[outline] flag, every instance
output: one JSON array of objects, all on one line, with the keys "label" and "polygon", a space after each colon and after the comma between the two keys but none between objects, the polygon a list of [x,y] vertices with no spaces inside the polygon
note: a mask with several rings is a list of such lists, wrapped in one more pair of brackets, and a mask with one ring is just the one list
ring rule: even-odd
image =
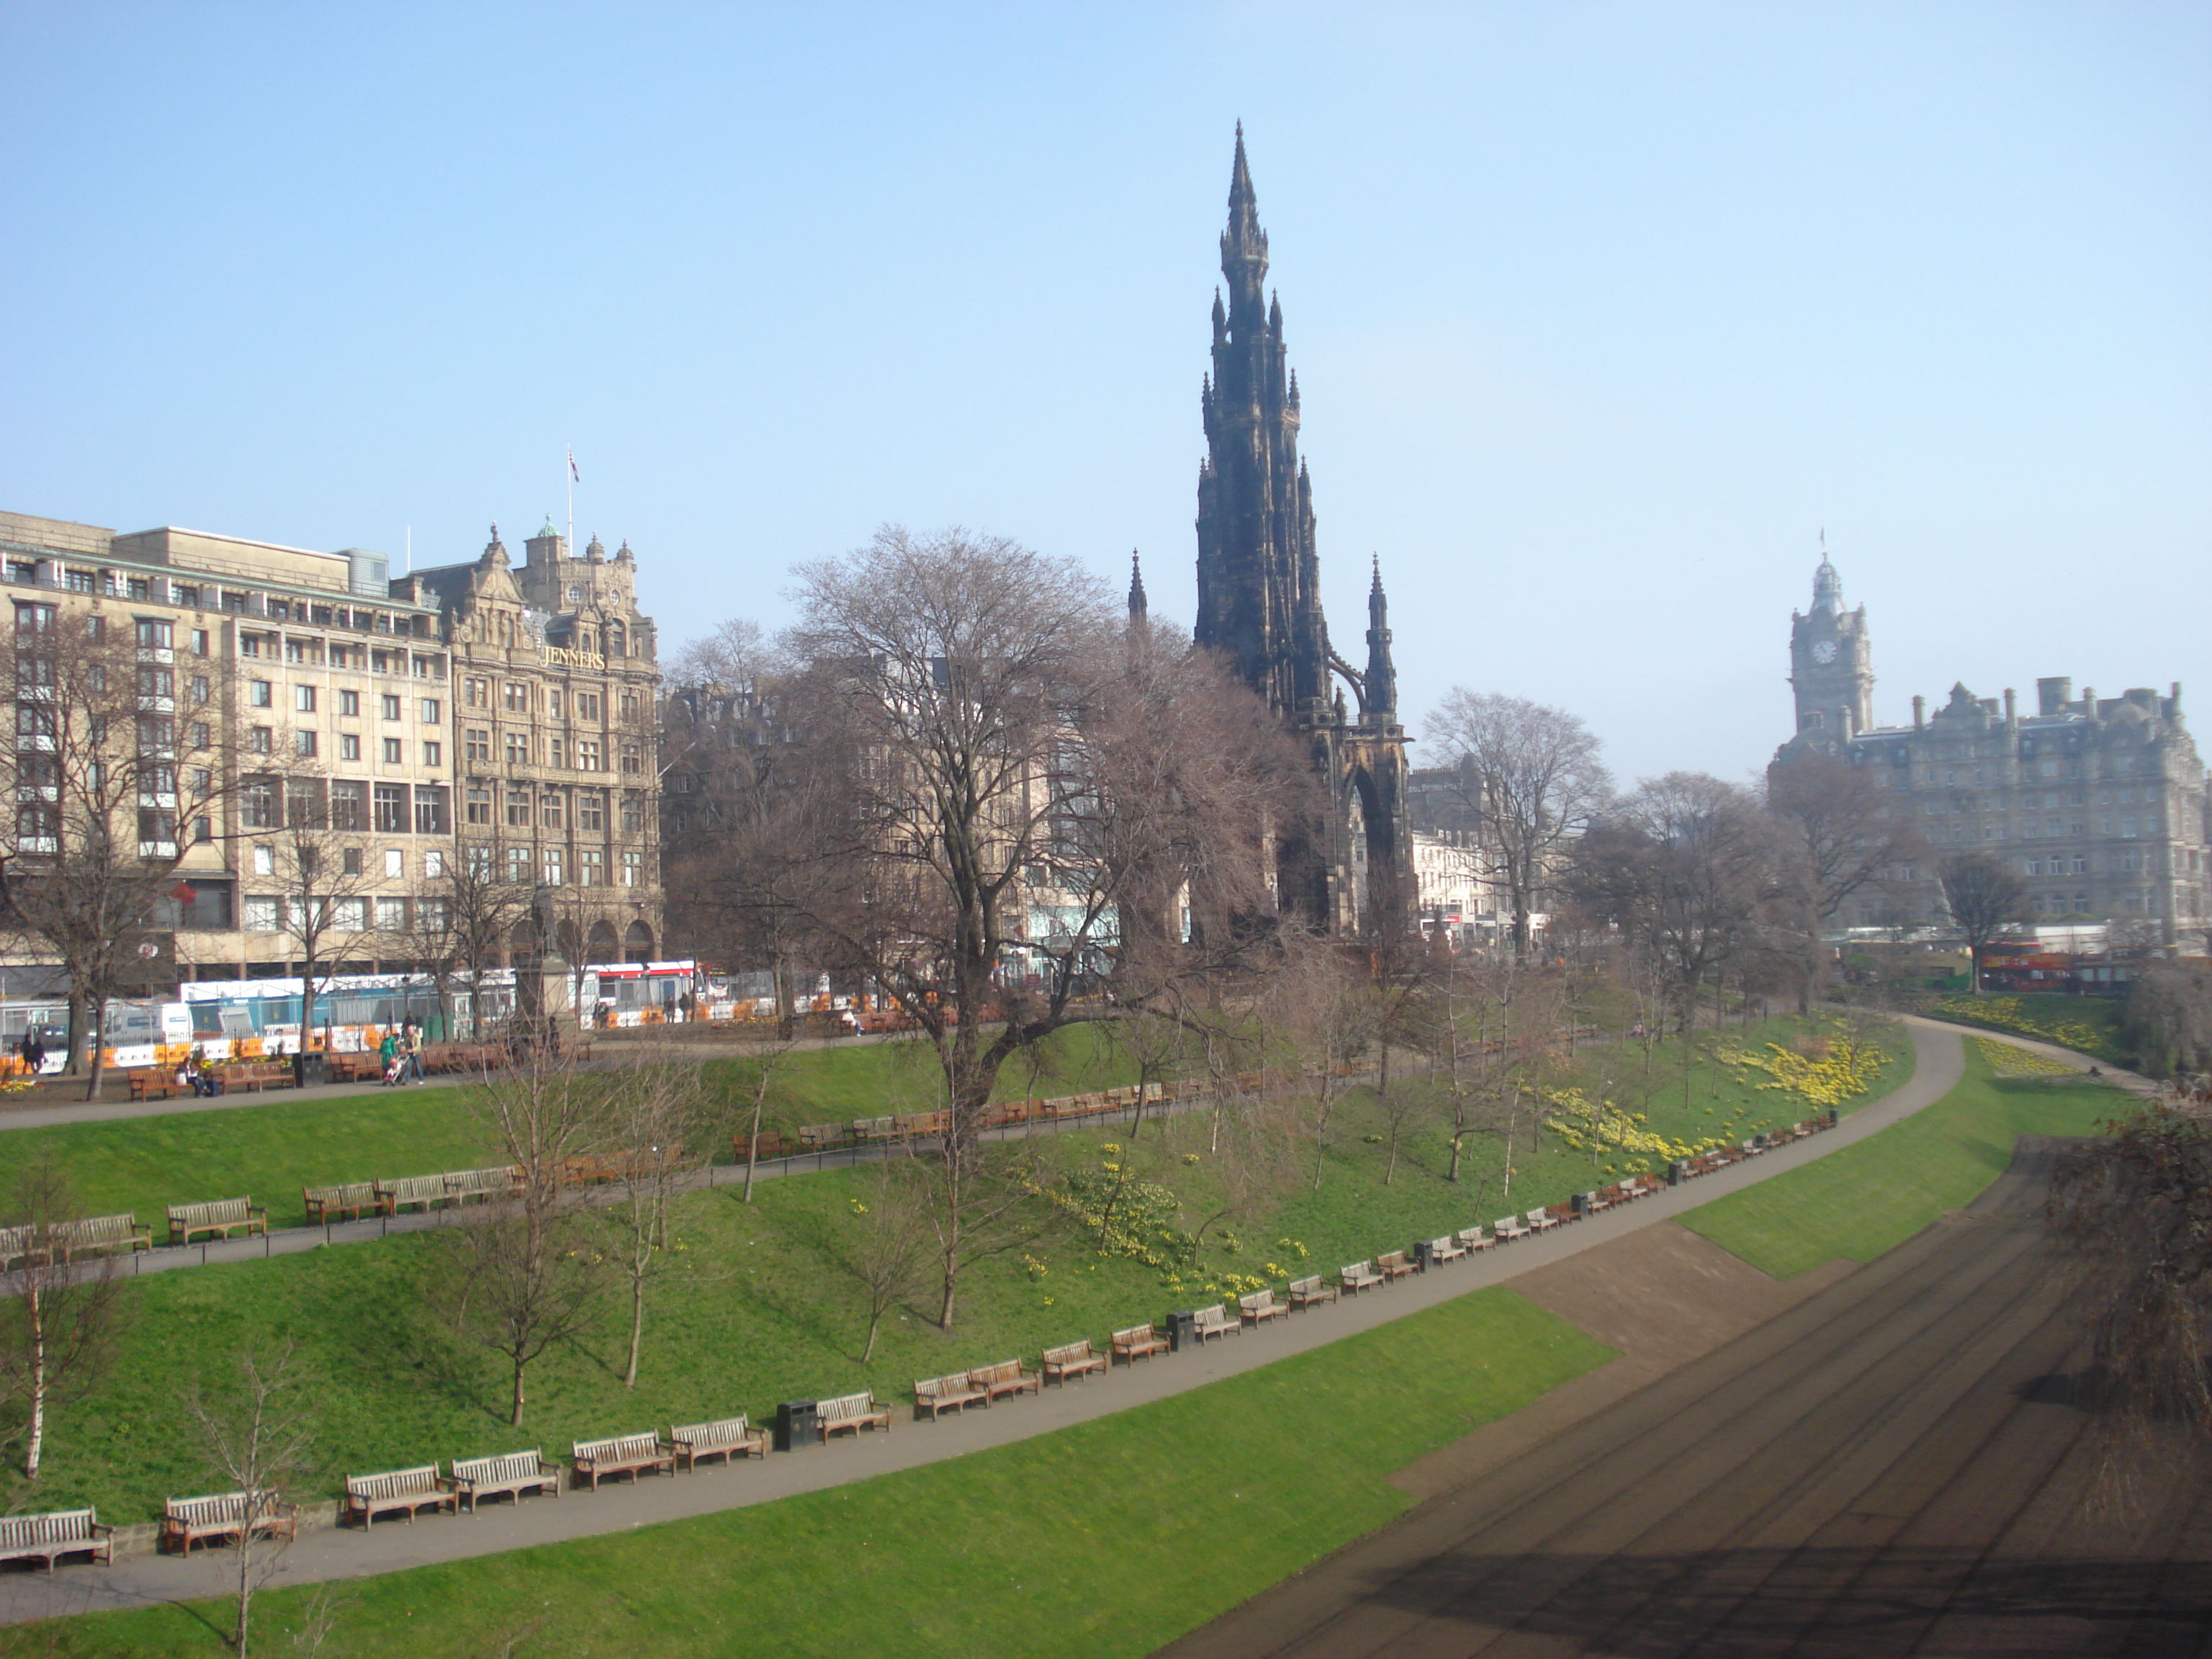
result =
[{"label": "flag", "polygon": [[580,483],[580,475],[577,469],[572,449],[568,452],[568,460],[573,480]]}]

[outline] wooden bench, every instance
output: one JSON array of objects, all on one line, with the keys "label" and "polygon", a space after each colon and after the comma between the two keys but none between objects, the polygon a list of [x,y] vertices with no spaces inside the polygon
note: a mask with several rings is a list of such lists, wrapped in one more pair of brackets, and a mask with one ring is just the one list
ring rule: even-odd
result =
[{"label": "wooden bench", "polygon": [[325,1075],[330,1082],[373,1081],[381,1079],[383,1066],[378,1055],[373,1052],[356,1051],[352,1052],[326,1052],[324,1056]]},{"label": "wooden bench", "polygon": [[1110,1340],[1112,1358],[1125,1364],[1133,1364],[1137,1360],[1170,1351],[1170,1345],[1163,1333],[1149,1322],[1113,1332]]},{"label": "wooden bench", "polygon": [[1559,1218],[1552,1214],[1548,1209],[1539,1208],[1526,1212],[1526,1220],[1530,1229],[1540,1231],[1545,1231],[1559,1224]]},{"label": "wooden bench", "polygon": [[133,1101],[175,1097],[185,1085],[179,1085],[174,1069],[152,1068],[132,1069],[126,1074],[129,1097]]},{"label": "wooden bench", "polygon": [[392,1206],[373,1181],[319,1188],[302,1188],[304,1211],[308,1225],[323,1225],[337,1216],[356,1220],[364,1211],[373,1210],[381,1214],[390,1214]]},{"label": "wooden bench", "polygon": [[448,1177],[442,1173],[386,1180],[380,1179],[372,1183],[376,1200],[387,1215],[416,1206],[427,1212],[442,1204],[454,1201],[446,1184]]},{"label": "wooden bench", "polygon": [[257,1092],[265,1088],[289,1088],[295,1085],[295,1076],[291,1064],[286,1060],[259,1060],[228,1063],[216,1072],[226,1091],[237,1090]]},{"label": "wooden bench", "polygon": [[785,1157],[789,1153],[781,1133],[769,1131],[751,1138],[742,1132],[732,1136],[736,1163],[742,1164],[750,1160],[765,1161]]},{"label": "wooden bench", "polygon": [[1498,1241],[1495,1237],[1478,1224],[1468,1228],[1461,1230],[1455,1236],[1461,1245],[1465,1250],[1474,1251],[1492,1248]]},{"label": "wooden bench", "polygon": [[1288,1286],[1289,1306],[1293,1310],[1304,1310],[1321,1304],[1336,1302],[1341,1294],[1339,1286],[1327,1283],[1321,1275],[1313,1275],[1291,1281]]},{"label": "wooden bench", "polygon": [[1501,1242],[1512,1242],[1528,1235],[1532,1230],[1518,1215],[1498,1218],[1493,1224],[1494,1237]]},{"label": "wooden bench", "polygon": [[1287,1317],[1291,1310],[1287,1304],[1276,1302],[1272,1288],[1241,1295],[1238,1298],[1239,1318],[1242,1324],[1256,1325],[1279,1317]]},{"label": "wooden bench", "polygon": [[524,1184],[524,1172],[518,1167],[506,1166],[446,1173],[444,1176],[447,1194],[457,1203],[476,1200],[488,1202],[494,1199],[520,1194]]},{"label": "wooden bench", "polygon": [[169,1206],[167,1212],[171,1246],[187,1244],[195,1232],[206,1232],[225,1238],[241,1228],[247,1235],[267,1232],[265,1207],[252,1206],[250,1196],[195,1204]]},{"label": "wooden bench", "polygon": [[933,1420],[945,1409],[962,1411],[970,1405],[981,1405],[988,1408],[991,1399],[988,1389],[975,1382],[970,1373],[965,1371],[917,1381],[915,1386],[916,1417]]},{"label": "wooden bench", "polygon": [[105,1254],[122,1250],[134,1252],[152,1249],[151,1228],[140,1226],[133,1214],[118,1214],[66,1221],[53,1229],[50,1238],[66,1262],[80,1254]]},{"label": "wooden bench", "polygon": [[1193,1333],[1201,1346],[1206,1340],[1242,1332],[1242,1320],[1231,1317],[1224,1304],[1214,1304],[1194,1310]]},{"label": "wooden bench", "polygon": [[891,1411],[875,1401],[872,1391],[864,1391],[817,1401],[816,1409],[820,1431],[824,1444],[835,1433],[849,1432],[856,1436],[862,1429],[883,1428],[887,1433],[891,1425]]},{"label": "wooden bench", "polygon": [[1419,1264],[1416,1261],[1410,1259],[1407,1251],[1400,1249],[1383,1253],[1374,1259],[1375,1268],[1382,1273],[1386,1282],[1393,1282],[1397,1279],[1419,1271]]},{"label": "wooden bench", "polygon": [[1042,1373],[1024,1367],[1018,1358],[981,1367],[971,1368],[968,1375],[971,1382],[985,1389],[991,1401],[1025,1392],[1035,1394],[1041,1392]]},{"label": "wooden bench", "polygon": [[1088,1338],[1079,1341],[1044,1350],[1042,1356],[1042,1376],[1043,1381],[1059,1382],[1064,1386],[1068,1379],[1109,1369],[1109,1361],[1106,1356],[1097,1353]]},{"label": "wooden bench", "polygon": [[1468,1247],[1459,1242],[1455,1236],[1449,1234],[1427,1241],[1427,1260],[1430,1264],[1445,1262],[1462,1258],[1469,1253]]},{"label": "wooden bench", "polygon": [[156,1546],[161,1551],[186,1555],[194,1542],[210,1540],[243,1540],[248,1531],[256,1535],[296,1537],[297,1512],[296,1506],[279,1500],[273,1491],[264,1489],[252,1495],[242,1490],[226,1493],[166,1500]]},{"label": "wooden bench", "polygon": [[561,1492],[562,1471],[559,1465],[544,1458],[538,1448],[514,1453],[452,1462],[453,1483],[462,1507],[472,1513],[478,1503],[503,1495],[516,1501],[524,1492],[549,1492],[557,1498]]},{"label": "wooden bench", "polygon": [[96,1565],[111,1564],[112,1527],[98,1522],[94,1507],[76,1510],[0,1516],[0,1560],[38,1559],[51,1576],[57,1559],[71,1554],[89,1553]]},{"label": "wooden bench", "polygon": [[458,1511],[457,1481],[441,1474],[436,1463],[409,1468],[347,1478],[341,1514],[341,1524],[357,1519],[365,1531],[370,1528],[376,1515],[398,1510],[404,1511],[410,1524],[416,1513],[424,1509]]},{"label": "wooden bench", "polygon": [[733,1462],[738,1457],[766,1458],[769,1443],[767,1433],[751,1428],[744,1413],[730,1419],[672,1427],[669,1437],[681,1470],[689,1471],[702,1461],[717,1458]]},{"label": "wooden bench", "polygon": [[1340,1285],[1344,1292],[1355,1295],[1368,1289],[1382,1285],[1387,1282],[1370,1261],[1363,1261],[1341,1267],[1340,1275]]},{"label": "wooden bench", "polygon": [[676,1449],[651,1431],[575,1443],[572,1446],[574,1483],[588,1484],[594,1491],[599,1479],[626,1475],[635,1480],[645,1473],[675,1473]]}]

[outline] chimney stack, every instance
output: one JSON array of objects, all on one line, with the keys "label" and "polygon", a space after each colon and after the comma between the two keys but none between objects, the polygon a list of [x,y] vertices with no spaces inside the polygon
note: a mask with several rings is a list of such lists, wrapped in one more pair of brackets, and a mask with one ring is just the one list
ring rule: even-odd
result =
[{"label": "chimney stack", "polygon": [[1923,696],[1915,695],[1911,699],[1913,716],[1913,723],[1916,729],[1924,728],[1925,723],[1925,699]]},{"label": "chimney stack", "polygon": [[2018,722],[2016,693],[2013,688],[2007,688],[2002,695],[2006,722],[2008,727],[2015,727]]},{"label": "chimney stack", "polygon": [[2072,684],[2070,677],[2040,678],[2037,681],[2039,714],[2045,717],[2062,716],[2072,697]]}]

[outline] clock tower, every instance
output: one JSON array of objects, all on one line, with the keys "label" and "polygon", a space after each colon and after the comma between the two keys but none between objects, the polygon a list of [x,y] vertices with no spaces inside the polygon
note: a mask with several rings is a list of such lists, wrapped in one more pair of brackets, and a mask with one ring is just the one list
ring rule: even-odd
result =
[{"label": "clock tower", "polygon": [[1815,574],[1812,607],[1806,614],[1793,613],[1790,654],[1798,737],[1813,742],[1840,744],[1872,726],[1871,692],[1873,679],[1865,609],[1846,611],[1843,607],[1839,576],[1825,553]]}]

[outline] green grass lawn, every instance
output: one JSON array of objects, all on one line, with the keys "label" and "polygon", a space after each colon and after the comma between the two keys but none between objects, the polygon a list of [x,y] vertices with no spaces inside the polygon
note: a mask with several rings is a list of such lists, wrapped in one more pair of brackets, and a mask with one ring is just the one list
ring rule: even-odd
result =
[{"label": "green grass lawn", "polygon": [[[555,1350],[532,1368],[530,1415],[520,1437],[505,1426],[499,1362],[459,1340],[431,1311],[439,1246],[422,1235],[146,1277],[129,1288],[136,1320],[118,1375],[98,1396],[56,1412],[39,1492],[0,1470],[0,1509],[92,1503],[118,1522],[157,1515],[163,1497],[203,1489],[179,1398],[191,1376],[226,1378],[246,1344],[294,1341],[317,1376],[323,1466],[307,1496],[331,1495],[344,1474],[537,1443],[564,1453],[570,1440],[747,1411],[765,1417],[777,1401],[872,1387],[886,1398],[907,1398],[914,1380],[1087,1336],[1103,1347],[1109,1330],[1226,1294],[1234,1283],[1283,1282],[1601,1183],[1632,1160],[1574,1153],[1545,1133],[1532,1151],[1522,1131],[1509,1201],[1498,1139],[1471,1139],[1458,1183],[1448,1181],[1449,1141],[1434,1116],[1407,1131],[1395,1178],[1386,1184],[1382,1122],[1370,1091],[1344,1102],[1316,1190],[1310,1163],[1227,1134],[1217,1152],[1209,1115],[1196,1111],[1150,1122],[1139,1138],[1107,1125],[1013,1143],[1006,1154],[1034,1158],[1043,1178],[1115,1163],[1171,1193],[1174,1227],[1189,1232],[1218,1212],[1198,1260],[1164,1269],[1124,1255],[1104,1255],[1062,1219],[965,1273],[954,1330],[937,1327],[938,1301],[925,1285],[889,1317],[872,1358],[863,1366],[861,1294],[834,1264],[878,1172],[841,1169],[761,1184],[749,1208],[729,1184],[680,1200],[668,1273],[653,1290],[639,1389],[619,1382],[627,1323],[615,1306],[584,1339]],[[1650,1126],[1668,1134],[1738,1133],[1806,1115],[1802,1100],[1693,1068],[1687,1105],[1662,1063]],[[247,1129],[265,1114],[308,1114],[311,1131],[353,1103],[338,1101],[152,1122]],[[362,1103],[391,1113],[433,1109],[430,1090],[369,1097]],[[1239,1206],[1236,1162],[1270,1159],[1265,1188]],[[1602,1051],[1583,1061],[1612,1072]]]},{"label": "green grass lawn", "polygon": [[[495,1654],[504,1637],[530,1626],[525,1653],[974,1656],[1061,1659],[1146,1654],[1398,1515],[1410,1501],[1385,1480],[1389,1474],[1606,1360],[1611,1351],[1507,1291],[1493,1288],[1245,1375],[1013,1446],[768,1504],[617,1534],[349,1583],[333,1648],[352,1656]],[[221,1609],[209,1604],[82,1618],[63,1632],[64,1652],[113,1656],[220,1653]],[[259,1598],[256,1633],[272,1652],[299,1622],[307,1591],[285,1590]]]},{"label": "green grass lawn", "polygon": [[2118,1030],[2124,1004],[2117,1000],[2044,994],[1984,993],[1980,994],[1961,992],[1923,1000],[1923,1011],[1936,1018],[2050,1042],[2115,1064],[2131,1064],[2131,1057]]},{"label": "green grass lawn", "polygon": [[1837,1258],[1868,1262],[1922,1230],[1942,1212],[1969,1203],[2003,1171],[2020,1134],[2076,1136],[2096,1133],[2100,1121],[2127,1107],[2127,1097],[2106,1085],[2090,1082],[2000,1079],[1970,1042],[1964,1079],[1944,1099],[1863,1141],[1692,1211],[1682,1223],[1777,1279],[1793,1277]]}]

